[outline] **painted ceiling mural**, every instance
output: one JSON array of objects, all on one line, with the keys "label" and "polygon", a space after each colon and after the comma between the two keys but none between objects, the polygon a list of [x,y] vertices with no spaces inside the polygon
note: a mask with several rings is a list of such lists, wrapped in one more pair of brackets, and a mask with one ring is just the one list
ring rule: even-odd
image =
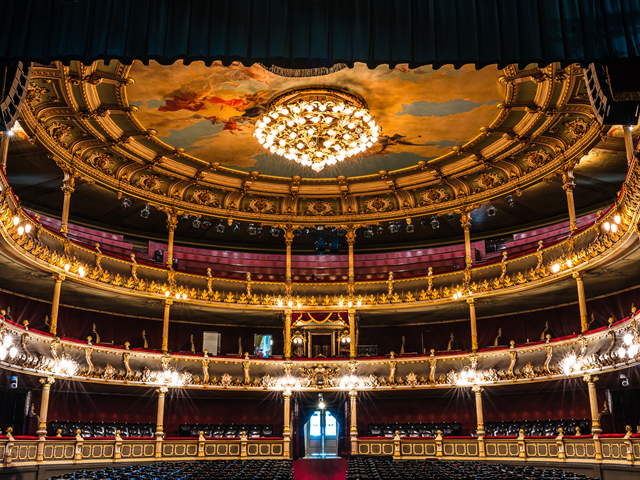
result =
[{"label": "painted ceiling mural", "polygon": [[[218,162],[223,166],[248,172],[258,170],[261,174],[281,176],[328,177],[374,174],[381,170],[394,170],[413,166],[420,160],[430,160],[449,152],[453,146],[461,145],[478,134],[480,128],[491,123],[498,115],[496,105],[505,99],[505,86],[497,81],[502,71],[490,66],[476,71],[472,65],[456,70],[449,65],[436,70],[427,66],[416,69],[382,66],[372,69],[361,63],[320,77],[286,77],[277,75],[258,65],[246,67],[237,62],[227,68],[218,62],[209,67],[200,61],[186,66],[179,63],[165,67],[152,61],[148,67],[137,61],[128,73],[135,82],[126,88],[129,103],[139,108],[137,117],[145,127],[156,130],[158,138],[172,147],[185,149],[187,154],[209,162]],[[377,144],[360,157],[351,158],[317,173],[308,168],[266,152],[252,135],[257,120],[264,114],[268,101],[275,95],[290,88],[316,85],[337,87],[358,94],[364,98],[383,131]]]},{"label": "painted ceiling mural", "polygon": [[[576,65],[563,68],[558,65],[475,69],[444,67],[439,69],[378,66],[373,70],[360,63],[351,68],[337,66],[330,72],[268,70],[259,65],[175,64],[170,66],[97,62],[89,66],[73,62],[34,67],[22,119],[26,132],[47,149],[65,174],[81,176],[110,190],[139,199],[160,209],[267,223],[317,223],[330,216],[334,222],[368,222],[465,211],[531,185],[557,170],[572,168],[599,139],[602,128],[595,120],[584,87],[582,70]],[[284,158],[268,154],[251,134],[271,98],[288,89],[311,86],[338,88],[363,97],[382,131],[377,144],[363,154],[316,172]]]}]

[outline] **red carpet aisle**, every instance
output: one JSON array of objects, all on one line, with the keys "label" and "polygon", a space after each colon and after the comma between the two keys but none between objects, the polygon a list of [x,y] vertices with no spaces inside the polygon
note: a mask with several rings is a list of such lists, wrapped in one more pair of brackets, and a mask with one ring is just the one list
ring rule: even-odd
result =
[{"label": "red carpet aisle", "polygon": [[334,459],[301,459],[293,461],[294,475],[294,480],[345,480],[348,466],[348,459],[336,458]]}]

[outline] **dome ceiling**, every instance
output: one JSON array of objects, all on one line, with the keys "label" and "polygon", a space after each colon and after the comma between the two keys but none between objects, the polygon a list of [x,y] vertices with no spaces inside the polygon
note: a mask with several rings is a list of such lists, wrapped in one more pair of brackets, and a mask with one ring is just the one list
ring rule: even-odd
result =
[{"label": "dome ceiling", "polygon": [[[97,62],[88,68],[73,61],[70,66],[37,66],[33,72],[28,106],[23,113],[23,126],[49,150],[61,167],[98,185],[161,208],[181,212],[273,224],[308,223],[367,223],[448,212],[479,205],[535,183],[556,170],[574,164],[598,138],[602,128],[593,120],[579,67],[518,70],[514,67],[474,69],[379,67],[371,70],[364,65],[318,71],[270,71],[258,65],[176,64],[170,66]],[[370,150],[318,172],[278,156],[268,154],[251,134],[269,99],[288,88],[312,85],[336,87],[363,97],[382,132],[378,141]]]}]

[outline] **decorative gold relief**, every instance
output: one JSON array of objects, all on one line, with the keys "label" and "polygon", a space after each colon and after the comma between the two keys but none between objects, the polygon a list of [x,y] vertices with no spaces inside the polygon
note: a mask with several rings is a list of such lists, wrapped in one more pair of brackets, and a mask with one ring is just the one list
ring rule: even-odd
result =
[{"label": "decorative gold relief", "polygon": [[321,216],[330,215],[335,215],[332,204],[323,200],[315,200],[307,203],[307,210],[305,211],[305,215]]},{"label": "decorative gold relief", "polygon": [[258,198],[253,198],[249,200],[247,207],[247,211],[251,211],[257,213],[267,214],[271,214],[275,213],[274,202],[263,197]]},{"label": "decorative gold relief", "polygon": [[450,200],[450,195],[446,192],[444,188],[432,188],[420,193],[421,199],[420,205],[430,205]]},{"label": "decorative gold relief", "polygon": [[365,213],[371,213],[384,212],[392,208],[393,208],[392,202],[389,198],[376,196],[371,199],[365,201]]}]

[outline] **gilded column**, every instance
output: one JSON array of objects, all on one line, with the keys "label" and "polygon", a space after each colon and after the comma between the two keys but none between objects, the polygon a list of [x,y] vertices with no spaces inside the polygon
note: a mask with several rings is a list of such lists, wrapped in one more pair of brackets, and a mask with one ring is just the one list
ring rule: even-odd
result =
[{"label": "gilded column", "polygon": [[479,386],[475,386],[471,388],[475,395],[476,405],[477,427],[477,432],[479,444],[479,457],[485,457],[484,440],[484,434],[485,436],[483,413],[482,396],[483,388]]},{"label": "gilded column", "polygon": [[44,443],[47,432],[47,420],[50,391],[51,385],[55,383],[55,378],[51,377],[40,378],[40,382],[43,386],[40,408],[40,413],[38,417],[38,429],[36,433],[39,439],[36,461],[42,461],[44,458]]},{"label": "gilded column", "polygon": [[167,212],[167,228],[169,232],[168,237],[168,250],[166,262],[166,266],[172,267],[173,263],[173,255],[174,237],[174,233],[177,227],[178,221],[177,214],[174,212]]},{"label": "gilded column", "polygon": [[158,394],[158,403],[157,416],[155,438],[156,436],[156,441],[155,458],[162,458],[162,441],[164,434],[163,428],[163,424],[165,401],[165,396],[168,391],[168,387],[160,387],[156,390]]},{"label": "gilded column", "polygon": [[357,349],[356,326],[356,309],[348,309],[349,327],[350,349],[350,358],[354,360],[357,356]]},{"label": "gilded column", "polygon": [[478,350],[478,340],[477,329],[476,316],[475,303],[475,299],[470,298],[466,300],[469,305],[470,311],[471,340],[472,344],[472,351],[475,352]]},{"label": "gilded column", "polygon": [[350,433],[351,451],[351,455],[357,455],[358,453],[357,440],[358,442],[357,419],[357,391],[352,389],[349,393],[350,399]]},{"label": "gilded column", "polygon": [[283,456],[286,458],[290,458],[290,441],[291,437],[290,420],[290,404],[291,392],[286,391],[283,392],[284,402],[284,424],[283,429],[284,447]]},{"label": "gilded column", "polygon": [[288,309],[285,312],[285,321],[284,344],[284,354],[285,360],[290,360],[292,352],[291,337],[292,314],[292,310]]},{"label": "gilded column", "polygon": [[348,293],[349,297],[353,297],[355,293],[354,253],[354,245],[356,237],[356,233],[357,227],[353,226],[349,226],[347,230],[346,238],[348,243],[349,249],[349,259],[348,282]]},{"label": "gilded column", "polygon": [[56,335],[57,331],[57,323],[58,319],[59,303],[61,291],[61,286],[62,282],[66,277],[62,274],[54,274],[53,277],[55,281],[54,292],[51,313],[50,318],[50,322],[49,333]]},{"label": "gilded column", "polygon": [[62,212],[60,233],[66,235],[68,231],[68,224],[71,194],[74,192],[74,186],[75,180],[73,174],[65,171],[65,175],[61,189],[64,195],[63,204],[63,208]]},{"label": "gilded column", "polygon": [[570,230],[573,231],[577,229],[577,228],[574,199],[573,195],[573,191],[575,186],[574,179],[573,171],[574,170],[570,169],[563,172],[563,189],[565,190],[567,198],[568,208],[570,223]]},{"label": "gilded column", "polygon": [[172,304],[172,300],[164,300],[164,313],[163,322],[162,345],[162,349],[163,353],[168,353],[168,344],[169,326],[170,308]]},{"label": "gilded column", "polygon": [[462,227],[464,231],[465,251],[465,263],[466,267],[470,268],[473,264],[473,258],[471,254],[470,230],[471,224],[470,210],[462,210],[461,219],[460,219]]},{"label": "gilded column", "polygon": [[[595,383],[600,379],[596,376],[586,375],[582,378],[588,384],[588,390],[592,423],[592,434],[598,434],[602,433],[602,429],[600,423],[600,417],[598,409],[597,395]],[[567,432],[570,434],[574,434],[576,432]]]},{"label": "gilded column", "polygon": [[9,137],[6,133],[0,133],[0,162],[2,169],[6,171],[6,164],[8,155]]},{"label": "gilded column", "polygon": [[583,281],[585,274],[584,272],[577,272],[572,275],[576,280],[577,284],[579,304],[580,315],[581,329],[582,332],[586,332],[588,329],[588,322],[586,301]]},{"label": "gilded column", "polygon": [[289,227],[284,229],[284,237],[286,244],[286,269],[285,284],[286,296],[290,298],[292,291],[292,282],[291,259],[291,251],[292,243],[294,238],[293,227]]},{"label": "gilded column", "polygon": [[625,141],[626,153],[628,165],[630,165],[634,155],[634,148],[632,134],[633,126],[624,126],[623,131],[624,129],[624,137]]}]

